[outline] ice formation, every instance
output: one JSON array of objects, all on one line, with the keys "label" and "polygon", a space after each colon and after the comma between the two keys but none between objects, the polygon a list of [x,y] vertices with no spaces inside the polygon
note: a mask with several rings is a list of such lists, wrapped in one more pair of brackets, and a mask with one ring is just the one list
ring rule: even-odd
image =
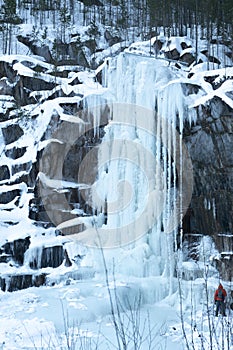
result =
[{"label": "ice formation", "polygon": [[[92,188],[92,204],[98,213],[105,213],[107,219],[105,223],[78,234],[77,239],[92,247],[101,244],[104,248],[105,257],[110,270],[114,263],[114,271],[122,275],[140,277],[161,277],[160,284],[164,278],[168,281],[168,288],[164,288],[164,295],[157,295],[158,299],[174,292],[174,271],[179,261],[177,250],[182,239],[182,220],[191,199],[192,189],[192,167],[189,155],[182,141],[183,123],[188,116],[186,103],[181,81],[171,81],[171,71],[167,62],[148,57],[141,57],[124,51],[119,57],[109,59],[103,66],[103,82],[106,90],[103,95],[109,107],[109,123],[105,128],[105,134],[98,151],[98,164],[97,179]],[[95,262],[100,261],[99,251],[94,249]],[[100,117],[94,115],[95,127]]]}]

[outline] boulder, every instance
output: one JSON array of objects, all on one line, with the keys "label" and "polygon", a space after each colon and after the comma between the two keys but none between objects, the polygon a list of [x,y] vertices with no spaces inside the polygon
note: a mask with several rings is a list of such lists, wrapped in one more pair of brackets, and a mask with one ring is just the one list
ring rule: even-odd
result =
[{"label": "boulder", "polygon": [[0,78],[4,78],[5,80],[6,76],[10,83],[14,83],[16,79],[17,75],[17,72],[13,69],[12,64],[12,63],[0,60]]},{"label": "boulder", "polygon": [[40,248],[36,249],[34,249],[34,257],[32,257],[30,263],[29,263],[31,268],[33,269],[37,269],[49,267],[55,268],[61,265],[63,262],[65,256],[63,246],[57,245],[59,246],[46,247],[42,247],[42,252]]},{"label": "boulder", "polygon": [[[4,165],[0,166],[0,181],[2,181],[10,178],[10,174],[9,169],[7,165]],[[0,200],[1,202],[1,198]]]},{"label": "boulder", "polygon": [[13,175],[20,172],[29,172],[31,168],[31,161],[30,161],[26,163],[22,163],[16,164],[12,166],[12,171],[11,169],[12,175]]},{"label": "boulder", "polygon": [[7,145],[16,141],[24,134],[23,129],[17,124],[13,124],[3,128],[2,127],[2,132],[5,143]]},{"label": "boulder", "polygon": [[214,56],[209,55],[208,57],[209,61],[209,62],[216,63],[219,65],[221,64],[221,61],[217,58]]},{"label": "boulder", "polygon": [[40,79],[40,75],[32,77],[26,77],[28,76],[21,77],[22,81],[22,85],[24,89],[28,89],[30,91],[50,90],[51,90],[57,85],[53,82],[48,82],[41,78]]},{"label": "boulder", "polygon": [[28,47],[34,55],[36,55],[40,56],[44,58],[46,62],[51,63],[52,63],[53,60],[52,57],[49,47],[46,45],[42,45],[34,39],[29,35],[26,36],[20,35],[17,36],[18,41],[22,43]]},{"label": "boulder", "polygon": [[5,153],[7,157],[13,159],[17,159],[21,157],[25,154],[27,147],[23,147],[19,148],[18,147],[14,147],[11,149],[5,150]]},{"label": "boulder", "polygon": [[122,41],[122,40],[119,36],[115,35],[112,35],[109,30],[105,30],[104,35],[105,40],[108,42],[109,46],[111,46],[117,43]]},{"label": "boulder", "polygon": [[186,48],[191,48],[191,45],[189,45],[185,42],[182,42],[180,43],[182,50],[188,49]]},{"label": "boulder", "polygon": [[219,65],[221,64],[220,60],[214,56],[210,55],[208,50],[206,49],[204,50],[202,50],[201,53],[203,54],[208,58],[209,62],[216,63]]},{"label": "boulder", "polygon": [[0,193],[0,204],[6,204],[11,202],[12,201],[17,198],[20,198],[20,195],[21,193],[19,189],[15,189],[13,190],[9,190],[6,192],[4,192]]},{"label": "boulder", "polygon": [[195,61],[195,58],[192,53],[187,53],[189,52],[185,53],[182,55],[180,57],[179,61],[182,62],[183,62],[189,66]]},{"label": "boulder", "polygon": [[5,77],[0,80],[0,95],[8,95],[13,96],[13,86],[11,85],[6,77]]},{"label": "boulder", "polygon": [[[68,47],[68,54],[70,59],[73,59],[76,65],[79,65],[83,67],[89,67],[89,65],[88,61],[86,57],[84,48],[80,46],[81,45],[75,42],[71,42]],[[86,46],[89,50],[89,46],[92,50],[95,50],[96,46],[95,41],[91,40],[93,41],[88,40],[86,43],[87,43],[87,46]],[[81,46],[85,46],[85,43],[84,45]]]},{"label": "boulder", "polygon": [[24,254],[29,247],[30,243],[30,236],[28,236],[27,238],[14,240],[13,242],[8,242],[4,244],[1,248],[4,252],[5,254],[10,255],[15,262],[21,265],[23,264],[24,258]]},{"label": "boulder", "polygon": [[161,40],[157,39],[157,41],[156,39],[153,45],[154,51],[156,56],[159,54],[161,49],[162,49],[163,43]]},{"label": "boulder", "polygon": [[180,56],[180,55],[177,49],[175,47],[174,49],[169,51],[165,51],[164,54],[165,58],[173,60],[178,60]]},{"label": "boulder", "polygon": [[38,287],[46,284],[46,274],[42,274],[36,275],[27,273],[29,274],[18,273],[20,274],[9,275],[1,277],[0,278],[0,286],[2,291],[6,291],[11,292],[28,288],[33,286]]}]

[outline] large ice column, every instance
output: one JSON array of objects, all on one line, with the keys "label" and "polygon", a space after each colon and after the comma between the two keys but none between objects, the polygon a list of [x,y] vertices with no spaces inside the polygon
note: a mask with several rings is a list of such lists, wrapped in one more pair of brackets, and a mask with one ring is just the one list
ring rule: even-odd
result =
[{"label": "large ice column", "polygon": [[[141,253],[139,265],[146,263],[149,254],[152,263],[150,267],[145,269],[146,273],[165,276],[170,278],[170,292],[172,292],[172,282],[176,261],[176,254],[177,244],[176,239],[178,227],[181,226],[183,211],[185,204],[183,198],[183,174],[185,166],[189,167],[189,163],[185,165],[183,157],[187,158],[182,140],[183,122],[185,115],[185,101],[181,84],[177,81],[172,82],[172,73],[166,61],[137,56],[126,52],[109,61],[104,74],[105,84],[114,96],[116,103],[112,105],[112,120],[106,129],[106,133],[99,151],[99,178],[95,185],[96,204],[99,197],[99,208],[104,202],[107,213],[107,222],[104,228],[108,233],[114,231],[119,239],[119,246],[125,245],[125,249],[141,246],[147,253],[147,257]],[[146,251],[144,244],[149,245]],[[111,245],[111,238],[107,244]]]},{"label": "large ice column", "polygon": [[155,172],[156,164],[154,150],[154,136],[152,132],[155,120],[153,112],[137,106],[122,104],[112,104],[112,111],[113,119],[105,130],[105,136],[99,148],[98,170],[99,172],[98,180],[93,187],[93,203],[100,211],[103,207],[107,212],[107,223],[101,233],[101,238],[105,237],[105,245],[112,247],[125,245],[135,243],[136,240],[146,234],[154,222],[154,217],[158,216],[161,210],[160,200],[159,204],[153,203],[162,193],[161,189],[156,187]]}]

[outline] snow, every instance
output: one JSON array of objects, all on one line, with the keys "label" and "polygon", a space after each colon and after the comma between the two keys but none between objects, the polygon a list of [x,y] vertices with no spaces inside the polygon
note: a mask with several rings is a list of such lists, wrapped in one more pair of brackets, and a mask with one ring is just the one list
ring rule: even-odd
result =
[{"label": "snow", "polygon": [[[95,340],[99,338],[99,349],[108,349],[111,343],[115,344],[114,326],[110,314],[110,307],[107,292],[104,281],[95,278],[90,281],[85,279],[77,282],[71,280],[71,284],[67,284],[68,279],[52,287],[31,288],[26,290],[9,293],[0,293],[1,307],[1,340],[2,348],[7,350],[20,349],[48,348],[58,349],[65,345],[69,325],[69,335],[78,341],[90,339]],[[150,278],[141,280],[142,295],[152,302],[147,303],[140,307],[139,315],[144,342],[141,349],[148,350],[150,338],[147,333],[151,328],[155,338],[153,342],[155,348],[162,346],[167,349],[179,350],[184,348],[182,344],[183,338],[178,308],[170,305],[180,296],[176,295],[154,304],[152,295],[147,293],[152,289],[148,286],[153,283],[156,288],[157,280]],[[201,336],[206,349],[209,345],[208,320],[204,305],[196,305],[198,310],[194,319],[192,319],[192,310],[184,300],[184,327],[189,341],[194,338],[195,349],[201,349]],[[131,279],[129,283],[123,282],[118,276],[116,285],[109,285],[112,292],[116,287],[120,296],[125,296],[124,303],[127,308],[127,300],[137,300],[135,286],[140,285],[140,281]],[[211,320],[214,324],[216,333],[216,341],[221,342],[221,330],[223,326],[227,328],[229,319],[216,318],[211,314]],[[154,299],[160,299],[164,296],[159,294],[166,289],[166,279],[162,288],[154,290]],[[190,330],[191,320],[194,324]],[[224,339],[226,347],[228,341]],[[202,281],[197,282],[202,286]],[[143,331],[143,324],[146,325]],[[213,349],[218,349],[214,345]]]},{"label": "snow", "polygon": [[[184,120],[195,123],[195,113],[191,114],[188,109],[205,104],[216,95],[233,109],[233,101],[227,94],[232,91],[232,80],[226,80],[215,90],[204,78],[208,76],[233,77],[233,68],[207,70],[207,62],[192,67],[189,72],[185,70],[178,71],[163,58],[163,53],[176,48],[182,55],[194,49],[181,50],[181,44],[184,40],[188,46],[191,42],[186,38],[170,38],[169,45],[165,38],[160,37],[163,45],[159,59],[151,56],[151,46],[156,40],[135,43],[119,55],[108,59],[94,71],[73,71],[68,78],[57,78],[57,86],[51,91],[36,91],[30,95],[40,99],[38,105],[24,107],[37,117],[32,123],[16,120],[24,128],[24,135],[5,149],[27,146],[26,152],[20,159],[14,160],[1,155],[0,164],[10,166],[36,161],[37,152],[53,142],[62,142],[55,138],[41,141],[53,115],[58,115],[60,119],[75,125],[85,123],[79,116],[65,114],[61,104],[84,102],[86,110],[92,112],[97,105],[101,106],[108,100],[111,120],[105,130],[103,141],[99,147],[97,180],[92,187],[92,203],[97,212],[96,216],[78,218],[61,224],[57,229],[84,222],[86,230],[74,236],[56,236],[55,230],[36,227],[28,217],[28,207],[32,194],[28,193],[25,183],[6,185],[9,180],[1,180],[0,193],[16,189],[21,190],[21,200],[17,207],[15,199],[9,203],[0,205],[0,244],[31,236],[31,245],[25,255],[25,263],[23,267],[14,266],[12,262],[0,263],[1,275],[26,273],[31,274],[35,272],[30,267],[30,262],[42,252],[43,247],[63,246],[74,265],[67,267],[64,263],[56,269],[49,268],[39,269],[37,273],[49,274],[46,286],[13,292],[1,292],[0,329],[1,341],[0,345],[4,350],[25,349],[59,349],[77,341],[77,348],[86,345],[94,349],[98,342],[98,350],[106,350],[117,344],[109,297],[111,295],[115,307],[117,295],[121,313],[115,313],[126,326],[127,335],[133,348],[133,328],[137,323],[142,336],[142,350],[154,349],[185,350],[183,326],[189,343],[193,342],[196,350],[210,348],[209,329],[209,317],[214,331],[213,350],[217,350],[223,341],[226,349],[232,320],[232,312],[228,307],[226,319],[214,317],[213,292],[219,281],[218,273],[209,263],[217,254],[213,241],[206,239],[199,246],[200,260],[198,264],[192,260],[180,262],[178,252],[173,249],[174,239],[180,218],[174,208],[177,202],[186,206],[189,200],[192,178],[187,193],[187,198],[183,199],[175,186],[177,175],[183,187],[182,174],[189,165],[189,158],[182,146],[181,138]],[[12,63],[18,75],[33,77],[35,73],[32,68],[26,67],[24,61],[44,67],[47,71],[40,74],[40,79],[51,81],[52,66],[35,56],[3,55],[0,60]],[[56,191],[62,193],[68,188],[89,188],[85,181],[77,183],[52,179],[40,172],[37,178]],[[188,98],[184,94],[182,87],[187,82],[201,87],[201,92]],[[116,44],[113,48],[104,50],[96,56],[100,60],[119,51],[121,44]],[[92,123],[97,134],[102,110],[98,110],[93,116]],[[179,280],[173,276],[175,263],[183,277],[179,291]],[[66,96],[45,100],[61,88]],[[106,200],[108,204],[108,222],[104,223],[103,209]],[[187,164],[179,164],[176,149],[186,158]],[[96,76],[101,70],[103,74],[104,88],[96,80]],[[230,295],[231,283],[222,282]],[[180,303],[182,303],[184,323],[180,319]],[[10,97],[3,96],[4,103],[11,103]],[[76,77],[81,84],[69,85]],[[10,125],[12,121],[1,122],[2,127]],[[98,249],[100,236],[104,251]],[[180,123],[176,132],[176,119],[178,114]],[[210,253],[202,256],[203,247]],[[13,182],[21,173],[10,177]],[[77,207],[72,213],[82,214]],[[24,27],[25,34],[30,29],[30,25]],[[107,276],[102,254],[107,264]],[[154,113],[156,99],[158,114]],[[85,36],[86,27],[80,33]],[[204,278],[208,269],[208,281]],[[74,91],[75,97],[67,96]],[[228,349],[233,349],[232,340]],[[188,73],[194,74],[188,79]],[[15,226],[6,223],[14,222]],[[225,336],[222,340],[222,329]]]}]

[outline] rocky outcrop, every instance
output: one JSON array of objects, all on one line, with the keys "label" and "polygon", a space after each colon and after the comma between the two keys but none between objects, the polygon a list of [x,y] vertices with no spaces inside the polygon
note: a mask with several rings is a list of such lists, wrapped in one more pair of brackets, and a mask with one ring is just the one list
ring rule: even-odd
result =
[{"label": "rocky outcrop", "polygon": [[109,30],[105,30],[104,35],[105,40],[107,41],[110,46],[111,46],[117,43],[122,41],[122,40],[119,36],[115,35],[112,35],[110,31]]},{"label": "rocky outcrop", "polygon": [[[21,62],[16,59],[10,62],[0,61],[0,78],[2,78],[0,84],[0,90],[1,94],[4,94],[4,97],[8,96],[12,96],[11,105],[9,103],[5,104],[5,108],[4,112],[0,113],[1,121],[11,119],[15,117],[23,117],[25,113],[21,109],[21,107],[30,104],[34,104],[38,102],[32,95],[31,97],[31,92],[41,91],[48,90],[52,90],[56,85],[56,78],[42,65],[37,64],[25,59],[25,60]],[[31,70],[31,72],[27,74],[24,74],[23,70],[17,68],[17,64],[19,63],[22,64],[21,68],[24,66]],[[12,110],[14,113],[9,114]]]},{"label": "rocky outcrop", "polygon": [[[0,263],[5,264],[8,268],[8,272],[6,274],[2,274],[0,278],[0,289],[3,291],[7,291],[11,292],[22,289],[28,288],[34,286],[38,287],[42,285],[46,284],[46,276],[48,273],[44,273],[41,269],[49,267],[55,268],[59,266],[64,262],[65,266],[71,266],[72,264],[66,251],[63,247],[63,245],[56,245],[48,247],[45,246],[32,248],[30,247],[31,241],[30,236],[23,239],[18,239],[11,242],[6,242],[0,249]],[[23,271],[19,268],[24,265],[25,265],[31,268],[25,273],[25,267]],[[12,273],[10,273],[10,269],[12,269]]]},{"label": "rocky outcrop", "polygon": [[[8,189],[10,190],[1,193],[0,200],[0,204],[4,204],[11,203],[9,202],[15,201],[20,198],[21,192],[19,189],[11,189],[13,190]],[[16,201],[15,204],[17,204]]]},{"label": "rocky outcrop", "polygon": [[[47,185],[43,178],[37,179],[34,192],[34,198],[30,199],[29,210],[29,217],[41,224],[53,224],[57,226],[64,222],[80,217],[93,215],[93,209],[87,201],[87,195],[83,195],[83,191],[89,191],[75,186],[69,186],[69,183],[78,183],[79,166],[88,153],[92,150],[92,161],[91,166],[92,172],[87,168],[88,173],[84,177],[94,183],[97,164],[97,146],[100,142],[104,134],[103,126],[98,129],[98,136],[94,134],[94,130],[92,129],[82,133],[79,138],[80,130],[75,128],[72,123],[58,123],[56,130],[56,137],[60,142],[51,143],[44,150],[40,165],[46,175],[50,178],[57,179],[61,178],[68,183],[67,186],[63,185],[63,191],[58,191]],[[70,227],[63,228],[60,233],[64,235],[81,232],[86,227],[82,222]],[[102,115],[102,120],[103,124],[107,124],[107,110]],[[47,130],[45,137],[48,138],[50,133],[55,129],[51,124],[51,128]],[[83,120],[88,120],[88,115],[83,115]],[[77,205],[79,210],[77,215]]]},{"label": "rocky outcrop", "polygon": [[18,35],[17,37],[18,41],[22,43],[28,47],[31,51],[34,54],[43,57],[48,62],[52,62],[52,54],[51,56],[50,50],[48,46],[43,44],[44,45],[39,45],[39,42],[31,37],[30,35],[26,36]]},{"label": "rocky outcrop", "polygon": [[30,91],[51,90],[57,85],[53,82],[46,82],[45,80],[41,79],[39,74],[35,77],[22,77],[22,83],[21,83],[25,89],[27,89]]},{"label": "rocky outcrop", "polygon": [[30,237],[26,237],[25,239],[20,239],[5,243],[1,248],[1,254],[5,254],[13,260],[14,262],[19,264],[22,265],[24,260],[24,254],[29,247],[30,243]]},{"label": "rocky outcrop", "polygon": [[[91,52],[95,51],[97,46],[95,40],[91,39],[81,43],[78,36],[76,41],[74,36],[72,41],[67,43],[62,42],[62,41],[57,39],[54,43],[56,50],[56,57],[53,57],[49,47],[46,45],[41,43],[30,35],[25,36],[19,35],[17,38],[18,40],[29,48],[33,54],[40,56],[44,58],[46,62],[51,63],[56,63],[56,65],[65,65],[69,64],[78,65],[85,67],[89,67],[89,64],[85,54],[85,49],[82,48],[88,48]],[[37,73],[41,73],[38,70]],[[40,90],[39,88],[35,90]]]},{"label": "rocky outcrop", "polygon": [[14,83],[17,75],[17,72],[13,69],[12,64],[6,61],[4,61],[0,60],[0,78],[4,78],[5,84],[6,82],[6,76],[10,83]]},{"label": "rocky outcrop", "polygon": [[14,147],[11,149],[5,150],[5,152],[6,156],[12,159],[17,159],[21,157],[25,154],[27,148],[25,147],[17,148],[19,147]]},{"label": "rocky outcrop", "polygon": [[5,128],[2,128],[2,132],[5,143],[7,145],[14,142],[20,138],[24,133],[21,127],[17,124],[12,124],[14,125],[10,125]]},{"label": "rocky outcrop", "polygon": [[184,136],[185,142],[188,148],[192,160],[194,175],[194,183],[193,196],[191,204],[190,227],[192,232],[193,231],[209,234],[224,232],[232,232],[233,228],[233,218],[232,214],[233,202],[233,157],[232,150],[233,146],[232,121],[231,111],[227,105],[217,98],[210,102],[208,110],[203,107],[199,112],[199,117],[195,126],[190,128],[186,125]]},{"label": "rocky outcrop", "polygon": [[61,265],[64,259],[64,251],[63,246],[53,246],[51,247],[44,247],[36,249],[34,249],[35,253],[34,255],[33,253],[33,257],[29,263],[31,269],[37,269],[49,267],[55,268]]},{"label": "rocky outcrop", "polygon": [[220,233],[216,235],[215,236],[215,242],[218,249],[221,253],[216,257],[215,256],[214,262],[215,266],[220,273],[220,277],[224,280],[231,281],[233,280],[233,273],[232,269],[233,263],[233,234],[231,233]]},{"label": "rocky outcrop", "polygon": [[233,279],[233,274],[232,270],[233,262],[233,254],[225,253],[221,253],[219,259],[215,259],[215,261],[214,262],[217,269],[220,273],[220,278],[227,281],[232,281]]},{"label": "rocky outcrop", "polygon": [[186,233],[194,233],[208,235],[212,237],[220,254],[220,259],[216,264],[223,278],[228,277],[229,261],[232,261],[232,248],[231,244],[232,238],[230,234],[233,230],[233,139],[232,111],[223,101],[216,97],[210,101],[208,106],[200,106],[197,110],[198,117],[195,126],[186,124],[184,132],[184,139],[189,151],[192,160],[194,180],[194,185],[192,198],[189,209],[184,219],[184,226]]},{"label": "rocky outcrop", "polygon": [[0,277],[0,288],[2,291],[6,291],[11,292],[31,287],[33,286],[38,287],[44,285],[46,281],[46,274],[42,273],[43,274],[23,274],[5,275]]},{"label": "rocky outcrop", "polygon": [[10,178],[10,174],[9,169],[7,165],[4,165],[0,166],[0,181],[5,180]]}]

